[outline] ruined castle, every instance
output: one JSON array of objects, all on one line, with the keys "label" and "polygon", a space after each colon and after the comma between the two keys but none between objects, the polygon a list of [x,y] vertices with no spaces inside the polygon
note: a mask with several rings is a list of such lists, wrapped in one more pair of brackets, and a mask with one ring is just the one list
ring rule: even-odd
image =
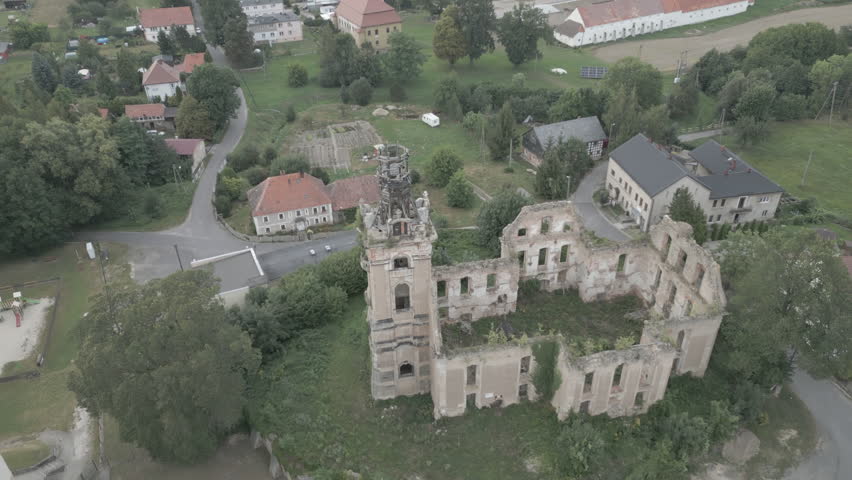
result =
[{"label": "ruined castle", "polygon": [[372,367],[371,392],[376,400],[418,394],[432,394],[435,418],[462,415],[467,408],[511,404],[537,397],[532,379],[537,365],[532,347],[544,336],[464,348],[447,349],[442,340],[442,326],[513,313],[516,308],[519,282],[535,278],[543,291],[576,290],[584,302],[605,300],[625,295],[636,295],[647,309],[640,340],[632,347],[579,356],[572,353],[564,336],[555,337],[560,350],[554,362],[562,381],[550,401],[561,419],[572,411],[618,416],[645,412],[650,405],[664,397],[670,375],[689,373],[702,377],[707,367],[726,302],[717,265],[710,253],[692,241],[690,225],[665,219],[650,230],[649,238],[616,245],[600,245],[584,227],[571,202],[561,201],[525,206],[515,220],[502,230],[500,258],[438,267],[432,267],[432,247],[438,236],[430,220],[428,194],[412,201],[406,148],[392,144],[379,157],[378,176],[381,188],[380,204],[374,208],[362,204],[362,241],[366,252],[361,264],[368,274],[368,288],[365,293]]}]

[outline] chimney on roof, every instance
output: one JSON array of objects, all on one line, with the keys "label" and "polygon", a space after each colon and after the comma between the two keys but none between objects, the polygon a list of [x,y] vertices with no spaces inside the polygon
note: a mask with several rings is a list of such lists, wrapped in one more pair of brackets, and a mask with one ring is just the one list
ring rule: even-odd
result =
[{"label": "chimney on roof", "polygon": [[299,173],[299,178],[304,178],[304,173],[303,171]]},{"label": "chimney on roof", "polygon": [[288,180],[288,184],[290,184],[291,183],[291,179],[290,178],[286,179]]}]

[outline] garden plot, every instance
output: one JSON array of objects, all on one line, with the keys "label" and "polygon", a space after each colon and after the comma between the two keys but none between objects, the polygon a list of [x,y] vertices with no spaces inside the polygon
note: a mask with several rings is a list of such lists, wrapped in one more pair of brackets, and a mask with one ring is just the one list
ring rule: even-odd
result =
[{"label": "garden plot", "polygon": [[358,121],[331,125],[317,130],[313,130],[301,133],[290,147],[291,153],[304,155],[313,167],[330,168],[334,170],[341,169],[350,170],[350,159],[353,151],[377,144],[383,143],[383,141],[371,124],[365,121]]},{"label": "garden plot", "polygon": [[41,298],[39,303],[27,306],[23,311],[23,319],[20,327],[16,327],[16,321],[12,310],[0,311],[0,371],[6,363],[22,360],[28,357],[37,346],[41,332],[45,324],[46,315],[53,302],[51,298]]}]

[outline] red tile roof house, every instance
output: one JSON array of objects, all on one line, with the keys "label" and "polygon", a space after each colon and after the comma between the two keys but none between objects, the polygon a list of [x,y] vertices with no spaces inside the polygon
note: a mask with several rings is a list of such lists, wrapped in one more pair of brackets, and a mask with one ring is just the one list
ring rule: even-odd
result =
[{"label": "red tile roof house", "polygon": [[744,12],[755,0],[610,0],[579,6],[571,13],[564,22],[554,29],[554,36],[557,41],[572,47],[606,42],[681,26],[699,23]]},{"label": "red tile roof house", "polygon": [[371,43],[376,50],[389,48],[388,39],[391,34],[402,30],[402,20],[396,11],[382,0],[342,0],[335,10],[335,23],[342,32],[352,35],[359,46],[366,42]]},{"label": "red tile roof house", "polygon": [[199,174],[206,154],[206,149],[204,140],[200,139],[165,139],[166,144],[176,152],[179,157],[188,157],[191,161],[193,178]]},{"label": "red tile roof house", "polygon": [[161,60],[158,60],[152,64],[150,68],[143,74],[143,85],[146,95],[151,102],[163,101],[168,97],[174,96],[178,88],[184,89],[180,76],[180,71],[176,68]]},{"label": "red tile roof house", "polygon": [[176,7],[172,8],[139,9],[139,15],[140,23],[142,26],[146,40],[150,42],[157,42],[159,31],[170,32],[172,26],[184,26],[190,35],[196,34],[193,16],[190,7]]},{"label": "red tile roof house", "polygon": [[[376,177],[371,175],[340,180],[326,186],[318,179],[303,172],[270,177],[248,191],[247,195],[255,228],[258,235],[266,235],[297,230],[301,231],[314,226],[333,224],[343,218],[342,210],[357,206],[360,199],[373,203],[379,201],[379,186]],[[363,179],[370,176],[372,180]]]},{"label": "red tile roof house", "polygon": [[173,107],[167,107],[163,104],[159,103],[147,104],[125,105],[125,116],[136,123],[140,123],[147,129],[165,128],[174,129],[174,119],[177,109]]},{"label": "red tile roof house", "polygon": [[205,63],[205,53],[191,53],[185,55],[181,64],[174,66],[180,72],[188,74],[191,74],[196,67]]}]

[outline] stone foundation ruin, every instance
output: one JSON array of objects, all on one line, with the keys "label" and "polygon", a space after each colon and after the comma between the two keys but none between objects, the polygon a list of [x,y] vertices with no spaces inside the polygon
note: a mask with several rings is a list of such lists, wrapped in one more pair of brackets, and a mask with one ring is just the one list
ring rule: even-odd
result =
[{"label": "stone foundation ruin", "polygon": [[[709,253],[691,239],[691,226],[667,218],[651,229],[649,238],[613,246],[597,246],[569,201],[550,202],[524,207],[515,220],[502,231],[500,258],[432,268],[431,262],[432,244],[438,236],[430,221],[428,194],[412,202],[407,167],[408,151],[396,145],[379,158],[378,174],[382,188],[382,202],[377,209],[362,205],[364,256],[362,265],[368,274],[368,288],[365,292],[372,364],[371,389],[374,399],[431,393],[435,418],[462,415],[467,408],[505,405],[538,398],[532,378],[537,368],[533,346],[541,342],[555,342],[559,351],[554,365],[562,379],[550,402],[561,419],[572,411],[619,416],[645,412],[649,406],[664,396],[670,374],[704,375],[726,304],[718,265]],[[647,309],[640,339],[630,347],[579,356],[570,349],[571,334],[512,337],[487,344],[454,349],[444,348],[442,326],[510,314],[517,308],[519,282],[535,279],[544,291],[576,290],[584,302],[609,300],[626,295],[637,296]]]}]

